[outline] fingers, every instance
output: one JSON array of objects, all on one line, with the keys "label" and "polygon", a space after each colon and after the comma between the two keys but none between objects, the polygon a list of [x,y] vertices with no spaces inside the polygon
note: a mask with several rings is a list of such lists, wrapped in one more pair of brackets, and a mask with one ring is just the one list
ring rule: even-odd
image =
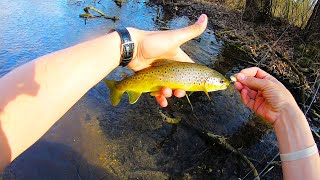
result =
[{"label": "fingers", "polygon": [[251,88],[246,87],[245,88],[247,91],[247,93],[251,100],[252,99],[256,99],[258,92],[254,90],[249,89]]},{"label": "fingers", "polygon": [[167,98],[172,96],[172,90],[171,89],[167,87],[163,87],[161,90],[161,94],[165,97]]},{"label": "fingers", "polygon": [[261,96],[261,92],[255,92],[255,93],[254,97],[251,91],[246,88],[245,88],[240,91],[241,93],[241,98],[244,104],[251,109],[256,112],[258,112],[260,106],[264,103],[265,99],[265,98]]},{"label": "fingers", "polygon": [[157,95],[159,96],[155,96],[155,97],[157,101],[161,107],[166,107],[168,104],[167,99],[162,95]]},{"label": "fingers", "polygon": [[255,98],[261,94],[261,91],[259,91],[253,90],[246,86],[244,86],[239,82],[235,82],[234,87],[235,85],[235,87],[240,93],[242,90],[243,89],[247,90],[245,91],[247,95],[248,95],[250,99],[257,99]]},{"label": "fingers", "polygon": [[178,97],[179,98],[184,97],[186,94],[187,93],[183,90],[178,89],[174,91],[174,96]]},{"label": "fingers", "polygon": [[[167,99],[165,98],[168,98],[172,96],[172,91],[171,89],[167,87],[163,87],[160,91],[152,94],[156,96],[155,97],[160,106],[165,107],[168,105]],[[174,95],[179,98],[182,97],[183,97],[187,94],[186,93],[184,90],[180,90],[178,89],[174,91]]]},{"label": "fingers", "polygon": [[235,82],[234,84],[235,88],[239,91],[240,91],[245,87],[239,82]]},{"label": "fingers", "polygon": [[190,26],[183,28],[171,31],[166,31],[170,33],[171,33],[172,36],[174,40],[174,42],[176,42],[181,45],[182,44],[198,36],[203,33],[207,26],[208,19],[206,15],[204,14],[202,14],[196,23]]},{"label": "fingers", "polygon": [[250,67],[252,68],[248,68],[241,70],[240,74],[241,73],[247,76],[250,76],[262,79],[268,76],[272,76],[271,75],[257,67]]},{"label": "fingers", "polygon": [[271,83],[271,81],[267,79],[260,79],[255,77],[249,76],[247,76],[241,73],[238,73],[236,77],[237,77],[238,81],[243,85],[244,85],[253,90],[262,90],[266,87]]},{"label": "fingers", "polygon": [[241,92],[241,98],[244,104],[250,108],[253,109],[254,104],[254,100],[249,98],[248,91],[246,89],[242,89]]},{"label": "fingers", "polygon": [[255,77],[261,79],[268,79],[277,84],[281,84],[282,85],[278,80],[268,73],[261,69],[257,67],[250,67],[252,68],[248,68],[241,70],[241,72],[239,73],[245,74],[243,75]]}]

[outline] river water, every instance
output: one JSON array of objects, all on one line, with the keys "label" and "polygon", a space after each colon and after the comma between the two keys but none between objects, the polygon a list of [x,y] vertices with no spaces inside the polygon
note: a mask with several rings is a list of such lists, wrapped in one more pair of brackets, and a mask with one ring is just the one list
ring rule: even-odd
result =
[{"label": "river water", "polygon": [[[160,108],[152,97],[147,94],[143,95],[135,105],[128,104],[127,96],[123,97],[121,103],[116,107],[111,106],[109,99],[109,92],[104,83],[100,82],[75,104],[40,140],[15,160],[2,175],[2,179],[155,179],[184,178],[200,179],[205,178],[234,179],[244,177],[251,169],[229,151],[209,143],[199,135],[199,130],[203,130],[227,137],[230,144],[248,156],[254,159],[253,163],[262,170],[264,160],[268,161],[277,151],[277,146],[274,134],[269,127],[253,115],[251,111],[242,104],[238,94],[232,85],[227,90],[210,93],[211,101],[202,93],[195,93],[189,96],[195,110],[192,111],[186,99],[170,98],[168,108]],[[177,28],[193,24],[188,18],[165,13],[161,7],[149,4],[145,1],[139,0],[126,1],[120,9],[113,1],[103,0],[99,1],[61,0],[52,1],[46,0],[37,1],[31,0],[14,1],[10,0],[0,0],[0,8],[0,78],[14,68],[35,58],[105,34],[109,30],[119,25],[129,26],[147,30],[157,30],[162,27]],[[208,29],[204,34],[181,46],[196,62],[209,66],[228,76],[240,70],[243,66],[230,56],[230,50],[220,41],[215,39],[214,32]],[[111,16],[118,16],[120,20],[115,22],[105,19],[94,19],[84,20],[78,17],[87,5],[92,5]],[[128,69],[119,67],[109,74],[108,79],[120,79],[124,76],[133,73]],[[165,123],[160,115],[160,111],[171,117],[180,117],[183,121],[176,125]],[[156,20],[157,14],[161,15],[160,20]]]}]

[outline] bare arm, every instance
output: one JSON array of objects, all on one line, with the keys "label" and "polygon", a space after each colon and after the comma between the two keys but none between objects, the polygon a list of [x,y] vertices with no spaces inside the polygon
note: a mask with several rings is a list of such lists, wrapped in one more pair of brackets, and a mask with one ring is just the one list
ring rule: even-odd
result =
[{"label": "bare arm", "polygon": [[[309,125],[304,115],[297,105],[288,106],[279,117],[273,126],[278,140],[279,144],[280,153],[289,153],[299,151],[307,148],[315,144]],[[319,153],[317,153],[312,156],[292,161],[283,161],[282,164],[283,174],[285,179],[320,179],[320,162]]]},{"label": "bare arm", "polygon": [[[91,88],[101,80],[120,64],[120,37],[115,31],[113,33],[88,41],[66,49],[43,56],[19,67],[4,76],[0,80],[0,172],[12,161],[34,143],[61,117]],[[132,38],[136,45],[133,59],[128,66],[134,70],[139,70],[149,66],[155,59],[164,58],[180,61],[193,61],[178,47],[183,43],[199,35],[205,30],[207,23],[207,17],[203,14],[194,25],[181,29],[169,31],[144,31],[131,28],[129,30]],[[156,99],[164,106],[166,102],[165,97],[170,95],[159,95]]]},{"label": "bare arm", "polygon": [[[235,87],[240,91],[243,102],[250,108],[254,110],[258,114],[265,118],[264,119],[273,124],[278,141],[281,154],[293,153],[307,148],[315,144],[309,125],[304,115],[298,106],[295,100],[289,91],[277,80],[272,76],[260,69],[255,67],[252,68],[244,69],[237,75],[238,82],[235,83]],[[285,179],[319,179],[320,175],[320,161],[319,154],[317,153],[313,155],[302,159],[287,161],[283,161],[282,164],[283,174]]]},{"label": "bare arm", "polygon": [[[1,95],[0,107],[1,141],[7,144],[1,144],[0,150],[1,154],[0,159],[0,169],[3,169],[6,163],[10,162],[40,138],[50,127],[82,97],[85,93],[102,79],[112,70],[118,66],[120,57],[120,48],[115,48],[120,46],[120,38],[115,32],[108,35],[41,57],[25,64],[12,71],[0,79]],[[10,155],[4,157],[2,154]]]}]

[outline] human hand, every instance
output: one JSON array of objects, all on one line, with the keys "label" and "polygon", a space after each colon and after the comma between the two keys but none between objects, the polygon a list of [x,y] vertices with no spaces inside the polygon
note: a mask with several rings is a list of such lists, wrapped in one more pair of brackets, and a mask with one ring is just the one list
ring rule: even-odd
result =
[{"label": "human hand", "polygon": [[284,85],[275,78],[269,74],[262,70],[256,67],[244,69],[236,75],[237,81],[234,85],[238,90],[241,94],[241,98],[244,104],[250,108],[256,113],[272,124],[284,113],[288,111],[286,110],[293,107],[296,108],[297,106],[296,102],[291,93],[286,89]]},{"label": "human hand", "polygon": [[[160,59],[168,59],[178,61],[189,62],[193,62],[189,56],[185,52],[181,50],[180,46],[184,43],[195,37],[200,35],[206,28],[208,19],[206,15],[202,14],[196,23],[190,26],[183,28],[175,30],[161,31],[145,31],[132,28],[128,28],[133,40],[135,43],[135,47],[133,59],[131,61],[128,65],[128,67],[135,71],[138,71],[145,68],[150,66],[155,60]],[[177,97],[181,97],[185,96],[185,91],[181,90],[175,90],[174,92],[169,88],[163,87],[155,97],[158,102],[162,107],[166,107],[168,103],[166,99],[167,97],[171,97],[173,93]]]}]

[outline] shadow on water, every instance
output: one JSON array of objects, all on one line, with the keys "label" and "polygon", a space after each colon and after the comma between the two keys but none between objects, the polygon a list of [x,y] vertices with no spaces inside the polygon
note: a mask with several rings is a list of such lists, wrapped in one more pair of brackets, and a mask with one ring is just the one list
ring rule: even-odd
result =
[{"label": "shadow on water", "polygon": [[115,179],[115,177],[104,169],[103,168],[91,165],[78,153],[69,146],[62,144],[44,141],[38,141],[31,148],[24,152],[21,156],[14,160],[8,168],[8,170],[3,173],[3,179]]}]

